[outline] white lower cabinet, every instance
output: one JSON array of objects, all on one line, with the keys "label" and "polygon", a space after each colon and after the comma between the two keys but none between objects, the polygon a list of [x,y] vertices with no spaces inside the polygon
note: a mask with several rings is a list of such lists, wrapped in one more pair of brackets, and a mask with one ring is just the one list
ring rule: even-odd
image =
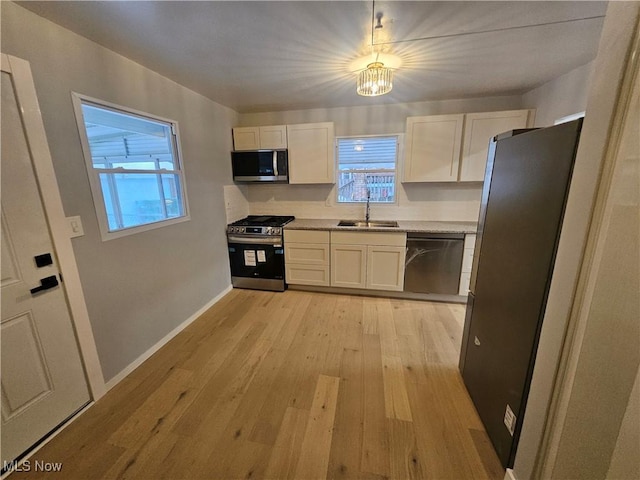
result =
[{"label": "white lower cabinet", "polygon": [[467,296],[469,292],[470,280],[472,267],[476,236],[475,234],[467,234],[465,236],[463,256],[459,290],[459,295]]},{"label": "white lower cabinet", "polygon": [[366,277],[367,245],[331,245],[331,263],[332,267],[331,282],[331,286],[354,288],[366,288]]},{"label": "white lower cabinet", "polygon": [[293,230],[284,230],[285,270],[286,282],[290,284],[324,286],[330,286],[330,262],[329,231]]},{"label": "white lower cabinet", "polygon": [[406,244],[406,233],[368,232],[340,232],[332,231],[331,236],[331,286],[392,291],[402,291],[404,282],[404,264]]},{"label": "white lower cabinet", "polygon": [[397,291],[402,291],[404,283],[404,271],[406,247],[376,245],[367,247],[367,269],[366,288],[373,289]]}]

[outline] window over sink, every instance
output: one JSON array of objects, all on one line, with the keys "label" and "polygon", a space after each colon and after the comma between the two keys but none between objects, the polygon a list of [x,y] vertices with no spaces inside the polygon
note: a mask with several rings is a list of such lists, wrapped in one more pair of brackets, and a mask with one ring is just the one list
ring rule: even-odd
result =
[{"label": "window over sink", "polygon": [[107,240],[189,219],[186,199],[183,170],[176,122],[73,93],[73,101],[95,207],[103,240]]},{"label": "window over sink", "polygon": [[396,176],[399,139],[398,135],[379,136],[337,137],[337,178],[337,203],[349,203],[366,202],[369,194],[371,203],[379,203],[388,204],[396,202]]}]

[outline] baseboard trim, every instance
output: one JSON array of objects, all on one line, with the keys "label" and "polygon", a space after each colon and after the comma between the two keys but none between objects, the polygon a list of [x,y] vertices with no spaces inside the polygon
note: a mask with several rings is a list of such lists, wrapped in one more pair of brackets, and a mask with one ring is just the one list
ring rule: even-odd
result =
[{"label": "baseboard trim", "polygon": [[507,468],[505,474],[504,480],[517,480],[517,479],[512,469],[511,468]]},{"label": "baseboard trim", "polygon": [[[84,413],[96,403],[91,399],[87,404],[82,407],[65,420],[44,438],[37,442],[34,447],[32,447],[23,454],[15,464],[17,468],[21,468],[25,463],[54,438]],[[6,471],[0,476],[0,480],[4,480],[16,470],[14,468]],[[24,471],[29,471],[25,469]]]},{"label": "baseboard trim", "polygon": [[170,332],[158,342],[140,356],[105,384],[107,392],[111,389],[137,368],[184,329],[220,300],[223,297],[231,291],[234,286],[228,285],[224,290],[202,307],[196,312]]},{"label": "baseboard trim", "polygon": [[424,294],[400,291],[389,291],[366,289],[336,287],[332,287],[305,285],[295,285],[289,284],[288,288],[292,290],[297,290],[317,292],[367,296],[371,297],[394,298],[438,302],[467,304],[467,296],[444,294]]}]

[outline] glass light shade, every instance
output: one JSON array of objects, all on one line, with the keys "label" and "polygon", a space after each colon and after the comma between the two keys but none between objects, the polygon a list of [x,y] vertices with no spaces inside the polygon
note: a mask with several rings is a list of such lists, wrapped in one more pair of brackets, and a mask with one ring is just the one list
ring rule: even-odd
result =
[{"label": "glass light shade", "polygon": [[375,62],[367,65],[367,68],[359,73],[357,79],[357,94],[364,96],[377,96],[385,94],[391,91],[393,86],[392,81],[392,69],[384,67],[383,63],[379,62]]}]

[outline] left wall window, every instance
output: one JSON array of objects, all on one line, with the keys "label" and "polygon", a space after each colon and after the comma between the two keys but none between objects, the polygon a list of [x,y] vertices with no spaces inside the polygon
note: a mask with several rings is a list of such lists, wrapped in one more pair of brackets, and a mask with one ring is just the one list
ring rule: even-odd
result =
[{"label": "left wall window", "polygon": [[180,152],[177,122],[104,102],[77,94],[73,94],[74,106],[93,197],[103,240],[107,240],[171,224],[189,219],[185,189],[184,174]]}]

